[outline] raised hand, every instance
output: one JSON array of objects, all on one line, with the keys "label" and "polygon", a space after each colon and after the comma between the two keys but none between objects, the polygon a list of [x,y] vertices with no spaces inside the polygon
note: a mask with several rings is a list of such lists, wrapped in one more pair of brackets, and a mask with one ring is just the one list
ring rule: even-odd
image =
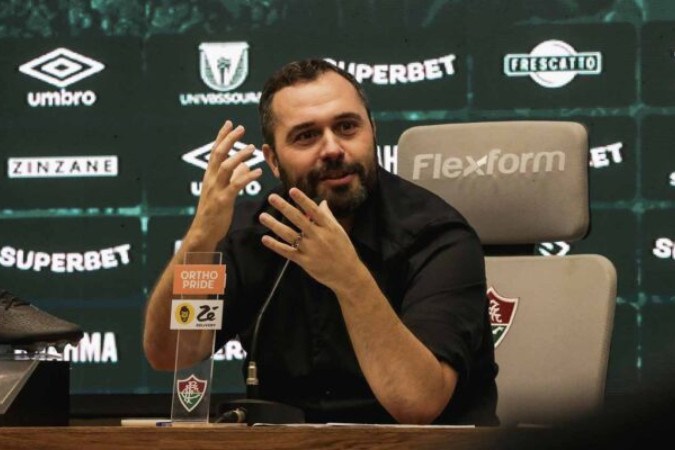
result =
[{"label": "raised hand", "polygon": [[228,158],[228,153],[236,142],[243,137],[245,132],[244,127],[240,125],[235,128],[232,122],[228,120],[219,131],[210,156],[207,168],[204,174],[201,193],[196,213],[188,234],[193,239],[208,246],[212,247],[225,236],[230,227],[233,213],[234,204],[238,194],[247,184],[261,176],[263,170],[259,168],[251,170],[244,162],[251,157],[255,148],[252,144]]}]

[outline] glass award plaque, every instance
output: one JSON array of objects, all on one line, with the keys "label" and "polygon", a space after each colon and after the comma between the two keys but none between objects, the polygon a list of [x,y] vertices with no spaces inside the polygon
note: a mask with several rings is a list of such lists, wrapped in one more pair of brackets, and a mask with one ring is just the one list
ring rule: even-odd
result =
[{"label": "glass award plaque", "polygon": [[[218,252],[194,252],[185,254],[184,263],[174,267],[173,293],[170,328],[177,332],[176,351],[171,414],[171,423],[208,423],[213,369],[213,356],[215,341],[215,331],[220,329],[222,325],[223,302],[221,296],[224,290],[226,278],[226,269],[222,262],[222,254]],[[204,352],[205,347],[209,349],[208,354]]]}]

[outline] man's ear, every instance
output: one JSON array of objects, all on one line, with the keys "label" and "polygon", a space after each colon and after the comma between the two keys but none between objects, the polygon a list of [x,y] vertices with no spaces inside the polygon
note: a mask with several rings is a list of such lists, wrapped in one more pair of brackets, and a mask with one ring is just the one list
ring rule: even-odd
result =
[{"label": "man's ear", "polygon": [[279,178],[279,172],[277,155],[271,146],[267,144],[263,144],[262,149],[265,159],[268,165],[276,178]]}]

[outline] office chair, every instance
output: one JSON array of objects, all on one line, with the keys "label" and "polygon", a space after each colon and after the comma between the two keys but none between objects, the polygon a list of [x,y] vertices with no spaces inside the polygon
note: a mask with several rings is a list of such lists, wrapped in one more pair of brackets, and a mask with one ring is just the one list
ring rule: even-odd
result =
[{"label": "office chair", "polygon": [[497,411],[502,424],[556,424],[593,414],[602,407],[616,298],[616,272],[612,262],[600,255],[535,256],[534,244],[553,241],[571,242],[583,239],[589,228],[588,163],[588,140],[586,128],[575,122],[529,121],[505,121],[477,123],[419,126],[408,129],[401,135],[398,145],[399,175],[437,194],[459,210],[475,228],[486,250],[486,273],[496,360],[500,368],[497,380],[499,395]]}]

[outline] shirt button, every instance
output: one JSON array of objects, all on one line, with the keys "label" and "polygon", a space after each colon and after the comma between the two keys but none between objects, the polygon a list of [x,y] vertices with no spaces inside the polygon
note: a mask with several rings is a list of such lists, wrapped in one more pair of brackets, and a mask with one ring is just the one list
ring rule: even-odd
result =
[{"label": "shirt button", "polygon": [[325,393],[326,396],[329,397],[332,395],[332,394],[331,390],[326,390]]}]

